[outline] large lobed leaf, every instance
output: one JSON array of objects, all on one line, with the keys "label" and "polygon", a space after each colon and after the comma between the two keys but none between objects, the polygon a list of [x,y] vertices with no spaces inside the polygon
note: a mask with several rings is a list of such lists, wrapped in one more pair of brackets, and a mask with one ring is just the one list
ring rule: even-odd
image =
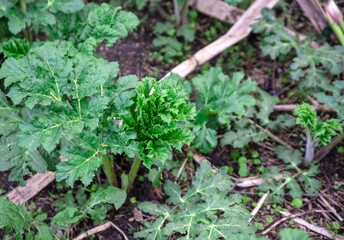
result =
[{"label": "large lobed leaf", "polygon": [[169,181],[165,183],[165,192],[169,197],[168,201],[171,205],[171,207],[164,205],[159,206],[150,202],[144,202],[138,206],[141,210],[150,214],[160,216],[152,223],[146,222],[144,227],[141,232],[135,233],[135,237],[141,237],[145,239],[156,240],[165,239],[173,233],[178,232],[183,235],[177,239],[218,239],[222,237],[227,239],[231,236],[240,232],[253,233],[253,229],[250,225],[249,221],[250,214],[243,208],[238,205],[241,201],[241,195],[236,195],[226,196],[226,192],[232,188],[233,184],[226,173],[227,169],[222,167],[215,175],[211,171],[210,163],[202,163],[195,176],[193,185],[183,197],[179,186]]},{"label": "large lobed leaf", "polygon": [[[17,180],[29,172],[27,166],[38,172],[44,172],[48,166],[38,152],[42,148],[50,154],[56,153],[57,145],[62,147],[61,154],[70,161],[62,163],[57,166],[57,180],[66,179],[68,185],[72,186],[75,180],[80,179],[86,185],[90,183],[94,174],[102,162],[100,155],[105,152],[105,148],[110,148],[115,154],[124,152],[132,157],[138,154],[137,146],[132,140],[136,138],[135,133],[131,132],[126,133],[119,127],[114,119],[129,112],[124,109],[132,104],[135,93],[132,89],[136,87],[137,79],[131,76],[120,78],[115,85],[113,79],[118,73],[118,64],[77,52],[70,42],[60,42],[48,42],[41,46],[32,48],[27,55],[19,59],[9,58],[4,62],[0,70],[0,77],[4,79],[4,84],[9,90],[7,96],[12,100],[13,104],[9,102],[5,95],[1,92],[0,99],[0,123],[7,127],[2,129],[1,134],[8,135],[12,133],[11,137],[1,138],[1,150],[5,156],[1,163],[1,170],[12,168],[11,179]],[[19,111],[24,104],[23,111]],[[22,112],[26,112],[24,118]]]},{"label": "large lobed leaf", "polygon": [[[274,149],[279,159],[282,159],[286,165],[285,169],[290,171],[283,171],[283,174],[280,173],[280,169],[276,167],[269,168],[262,176],[263,179],[268,180],[271,178],[277,177],[278,180],[273,182],[267,181],[259,186],[259,189],[264,192],[271,191],[270,196],[273,196],[278,203],[282,203],[284,200],[285,192],[285,188],[289,188],[289,194],[294,198],[302,198],[302,193],[305,192],[309,194],[317,194],[321,186],[321,182],[315,178],[316,174],[320,171],[318,166],[313,166],[308,169],[302,170],[300,166],[303,162],[301,158],[301,152],[297,150],[293,151],[282,146],[278,146]],[[293,173],[292,171],[297,171]],[[300,184],[302,181],[302,185]]]},{"label": "large lobed leaf", "polygon": [[13,1],[7,0],[0,0],[0,17],[5,17],[9,19],[8,23],[9,29],[13,34],[17,34],[28,26],[32,25],[35,29],[39,29],[43,26],[52,25],[56,24],[56,19],[52,13],[74,13],[80,10],[85,6],[82,0],[46,0],[30,1],[26,2],[26,10],[24,13],[20,7],[19,2],[13,3]]}]

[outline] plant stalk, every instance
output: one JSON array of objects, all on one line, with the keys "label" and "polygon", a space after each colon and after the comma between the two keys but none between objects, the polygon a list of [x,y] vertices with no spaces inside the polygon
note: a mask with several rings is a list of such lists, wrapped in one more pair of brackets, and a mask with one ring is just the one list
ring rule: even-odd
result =
[{"label": "plant stalk", "polygon": [[134,159],[134,161],[131,167],[129,174],[128,173],[128,178],[129,182],[127,187],[126,192],[130,192],[129,191],[131,188],[133,184],[136,177],[138,171],[141,164],[141,160],[137,155]]},{"label": "plant stalk", "polygon": [[306,132],[307,140],[305,153],[304,162],[305,165],[308,165],[313,161],[315,148],[314,143],[312,140],[311,134],[308,128],[306,128]]},{"label": "plant stalk", "polygon": [[340,26],[337,25],[329,14],[327,12],[327,18],[330,25],[333,31],[336,35],[340,43],[344,46],[344,34]]},{"label": "plant stalk", "polygon": [[340,134],[342,135],[339,135],[333,139],[333,141],[327,145],[321,148],[315,155],[313,160],[315,161],[319,161],[323,159],[337,144],[341,143],[344,139],[344,133]]},{"label": "plant stalk", "polygon": [[26,10],[26,5],[25,0],[20,0],[20,5],[21,11],[24,15],[25,14],[27,9]]},{"label": "plant stalk", "polygon": [[113,165],[111,161],[108,156],[109,155],[103,155],[102,157],[103,165],[103,169],[107,177],[108,181],[111,186],[117,187],[119,186],[118,183],[114,169]]},{"label": "plant stalk", "polygon": [[183,25],[187,23],[188,6],[188,0],[184,0],[184,2],[181,14],[181,25]]}]

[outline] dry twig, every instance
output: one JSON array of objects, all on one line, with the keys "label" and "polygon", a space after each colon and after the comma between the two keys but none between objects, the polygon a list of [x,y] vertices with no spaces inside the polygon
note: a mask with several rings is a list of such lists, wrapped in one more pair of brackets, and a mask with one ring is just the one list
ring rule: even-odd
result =
[{"label": "dry twig", "polygon": [[81,240],[93,234],[104,231],[111,227],[115,228],[124,238],[125,240],[129,240],[129,239],[123,231],[113,223],[110,221],[104,224],[91,229],[86,232],[81,234],[72,240]]},{"label": "dry twig", "polygon": [[[286,104],[282,105],[275,105],[274,108],[275,111],[284,111],[288,112],[290,111],[294,111],[297,105],[293,104]],[[316,111],[329,112],[334,112],[334,110],[330,108],[325,107],[321,105],[316,105],[318,106],[312,105],[312,108],[316,110]]]},{"label": "dry twig", "polygon": [[[252,210],[251,215],[255,216],[265,201],[268,196],[270,192],[269,191],[263,195],[257,204],[257,206]],[[254,218],[252,218],[248,221],[250,221]]]},{"label": "dry twig", "polygon": [[261,10],[264,8],[272,8],[279,0],[256,0],[244,13],[239,19],[226,34],[212,43],[195,53],[192,57],[175,67],[172,71],[167,74],[164,78],[168,76],[172,73],[175,73],[183,77],[187,76],[190,73],[197,67],[208,61],[231,46],[235,44],[250,34],[253,29],[249,26],[257,21],[257,19],[261,17]]},{"label": "dry twig", "polygon": [[8,197],[11,201],[17,205],[20,203],[26,202],[32,198],[53,181],[55,180],[55,173],[48,171],[46,173],[42,174],[35,174],[34,176],[27,180],[26,186],[24,187],[19,186],[14,189],[2,197]]},{"label": "dry twig", "polygon": [[[294,218],[293,220],[298,223],[317,233],[327,237],[327,238],[337,240],[344,240],[344,237],[342,236],[336,235],[335,233],[331,232],[328,230],[324,228],[313,225],[300,218]],[[283,211],[280,211],[280,213],[288,217],[288,216],[292,215],[291,213]]]},{"label": "dry twig", "polygon": [[[291,218],[293,218],[309,214],[318,213],[322,213],[327,212],[329,211],[319,210],[311,210],[313,211],[302,212],[304,213],[292,214],[288,215],[285,217],[281,219],[280,219],[273,224],[269,226],[269,227],[259,234],[260,235],[265,235],[281,223]],[[283,212],[282,214],[284,215]]]}]

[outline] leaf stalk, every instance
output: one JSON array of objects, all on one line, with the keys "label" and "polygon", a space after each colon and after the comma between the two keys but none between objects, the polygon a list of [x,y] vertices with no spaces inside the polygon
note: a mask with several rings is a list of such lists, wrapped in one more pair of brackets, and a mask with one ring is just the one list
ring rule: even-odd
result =
[{"label": "leaf stalk", "polygon": [[129,183],[126,189],[125,188],[126,192],[130,192],[129,191],[131,188],[133,184],[136,177],[138,171],[141,164],[141,159],[137,156],[135,157],[133,162],[129,173],[128,176]]},{"label": "leaf stalk", "polygon": [[109,183],[111,186],[118,187],[118,183],[114,169],[112,162],[109,158],[108,155],[102,155],[103,167],[103,169],[105,173]]}]

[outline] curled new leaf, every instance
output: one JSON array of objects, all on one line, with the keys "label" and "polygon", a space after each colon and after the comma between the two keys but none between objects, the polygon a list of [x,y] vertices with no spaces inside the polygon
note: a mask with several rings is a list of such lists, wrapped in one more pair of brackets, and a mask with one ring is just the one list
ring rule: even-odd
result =
[{"label": "curled new leaf", "polygon": [[136,133],[136,137],[137,145],[140,151],[139,157],[143,159],[145,166],[150,167],[156,158],[163,162],[167,158],[171,150],[170,146],[180,149],[183,143],[189,144],[193,139],[193,134],[186,126],[187,121],[192,120],[195,115],[195,109],[194,105],[189,103],[188,95],[181,84],[168,78],[158,82],[152,78],[143,78],[136,90],[136,96],[132,99],[134,103],[128,109],[128,114],[123,116],[124,126],[127,130]]}]

